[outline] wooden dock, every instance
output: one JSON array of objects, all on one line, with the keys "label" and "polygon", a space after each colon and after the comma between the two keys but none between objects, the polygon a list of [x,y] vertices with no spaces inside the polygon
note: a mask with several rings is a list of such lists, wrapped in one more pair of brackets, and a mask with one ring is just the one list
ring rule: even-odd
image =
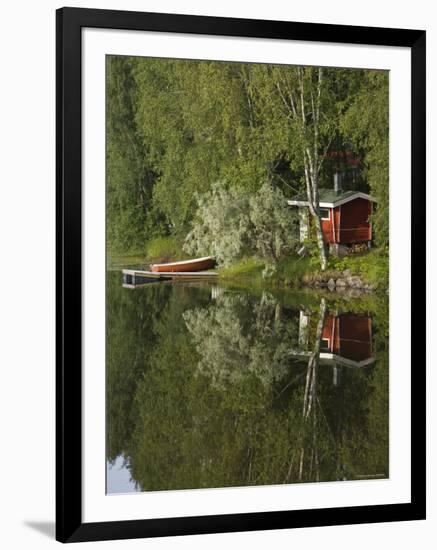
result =
[{"label": "wooden dock", "polygon": [[155,272],[131,269],[122,269],[123,279],[123,285],[127,288],[132,288],[138,285],[161,281],[188,281],[211,280],[217,277],[217,272],[208,271],[194,272]]}]

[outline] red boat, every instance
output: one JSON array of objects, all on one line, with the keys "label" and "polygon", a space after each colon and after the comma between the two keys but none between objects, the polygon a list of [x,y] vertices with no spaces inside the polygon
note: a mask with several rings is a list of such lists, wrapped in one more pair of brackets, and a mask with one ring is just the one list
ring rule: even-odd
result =
[{"label": "red boat", "polygon": [[197,272],[206,270],[214,268],[216,264],[215,258],[211,256],[194,259],[162,264],[152,264],[150,267],[151,271],[160,273],[167,272]]}]

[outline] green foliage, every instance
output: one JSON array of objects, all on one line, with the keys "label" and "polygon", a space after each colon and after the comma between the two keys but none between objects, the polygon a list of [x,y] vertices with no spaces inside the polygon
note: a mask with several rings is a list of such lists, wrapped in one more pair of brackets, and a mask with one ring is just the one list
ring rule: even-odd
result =
[{"label": "green foliage", "polygon": [[197,194],[197,208],[196,219],[191,230],[185,240],[184,249],[187,253],[197,255],[213,255],[219,264],[228,265],[242,254],[249,244],[249,238],[251,227],[249,215],[249,197],[234,188],[229,189],[222,183],[217,183],[212,186],[212,190],[201,195]]},{"label": "green foliage", "polygon": [[320,255],[318,246],[316,238],[312,236],[313,234],[313,226],[314,224],[312,218],[310,218],[310,236],[301,243],[305,249],[305,253],[309,261],[309,265],[313,271],[319,270],[320,266]]},{"label": "green foliage", "polygon": [[192,218],[196,192],[205,192],[218,180],[233,181],[236,188],[253,191],[266,176],[266,168],[258,157],[260,150],[251,139],[256,137],[250,122],[248,110],[245,74],[248,68],[240,64],[228,63],[137,59],[133,67],[134,80],[137,91],[137,110],[135,119],[138,130],[150,152],[149,157],[157,175],[153,192],[153,203],[164,216],[172,232],[183,232]]},{"label": "green foliage", "polygon": [[[155,237],[174,235],[185,238],[196,213],[196,194],[212,193],[215,181],[226,181],[239,197],[256,193],[266,181],[289,196],[304,188],[302,147],[310,143],[313,129],[310,117],[303,135],[290,113],[289,93],[299,93],[299,74],[303,75],[304,86],[307,91],[317,83],[318,68],[203,61],[171,60],[107,56],[107,230],[109,247],[114,251],[144,250],[144,243]],[[323,115],[320,119],[318,157],[321,164],[319,185],[328,187],[332,186],[332,167],[324,161],[326,146],[344,147],[350,142],[364,157],[371,189],[380,201],[375,217],[377,240],[384,246],[388,224],[387,197],[388,158],[387,77],[383,72],[342,69],[324,69],[320,103]]]},{"label": "green foliage", "polygon": [[345,112],[341,120],[341,128],[345,137],[353,142],[363,155],[370,191],[378,201],[377,207],[373,217],[376,242],[383,251],[388,252],[389,230],[389,75],[387,71],[364,71],[359,88],[350,106]]},{"label": "green foliage", "polygon": [[278,189],[273,187],[269,184],[265,183],[258,192],[252,195],[249,201],[250,215],[250,220],[252,224],[252,233],[250,241],[255,253],[261,258],[266,260],[268,264],[274,264],[286,254],[291,252],[296,246],[298,242],[297,216],[296,209],[291,209],[287,204],[283,193]]},{"label": "green foliage", "polygon": [[160,236],[146,242],[146,254],[147,258],[152,260],[157,259],[164,261],[167,261],[179,259],[183,259],[181,253],[182,247],[182,243],[181,239],[175,236]]},{"label": "green foliage", "polygon": [[280,288],[289,287],[300,288],[302,277],[312,269],[309,257],[300,257],[294,253],[280,259],[275,265],[275,269],[269,277],[265,278],[266,266],[266,262],[258,258],[252,257],[246,257],[234,263],[228,267],[219,269],[219,278],[224,281],[232,282],[235,284],[242,283],[244,286],[249,284],[252,289],[261,288],[267,288],[271,291]]},{"label": "green foliage", "polygon": [[278,260],[293,249],[297,243],[297,214],[287,206],[285,197],[281,191],[266,183],[257,191],[249,195],[222,183],[215,183],[210,191],[196,196],[198,205],[193,227],[185,239],[184,250],[190,254],[214,255],[220,265],[227,266],[249,252],[257,255],[268,266],[274,266]]},{"label": "green foliage", "polygon": [[107,114],[106,125],[107,147],[106,153],[107,163],[107,236],[109,249],[125,253],[142,247],[146,236],[148,221],[151,217],[151,198],[154,173],[151,168],[147,152],[138,135],[135,123],[135,114],[134,83],[131,70],[133,62],[131,58],[107,56]]},{"label": "green foliage", "polygon": [[351,255],[340,258],[330,257],[330,266],[333,270],[341,271],[349,269],[353,275],[362,276],[364,280],[371,284],[375,289],[384,290],[388,289],[389,271],[389,259],[387,255],[378,250],[372,250],[367,253],[359,255]]},{"label": "green foliage", "polygon": [[253,282],[257,277],[261,278],[265,265],[263,261],[254,257],[245,257],[233,263],[227,267],[221,267],[219,270],[219,277],[224,280],[239,279],[245,279],[250,278]]},{"label": "green foliage", "polygon": [[281,259],[277,264],[275,272],[272,278],[272,282],[277,284],[279,286],[296,287],[300,287],[302,277],[310,268],[310,262],[309,258],[301,257],[296,254],[293,254],[288,257]]}]

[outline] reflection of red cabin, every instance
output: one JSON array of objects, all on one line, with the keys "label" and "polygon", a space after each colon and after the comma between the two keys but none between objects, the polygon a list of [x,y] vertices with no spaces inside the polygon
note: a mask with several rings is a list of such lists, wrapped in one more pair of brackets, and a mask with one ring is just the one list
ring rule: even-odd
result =
[{"label": "reflection of red cabin", "polygon": [[[335,314],[328,313],[325,318],[320,343],[319,354],[320,364],[351,367],[365,367],[375,362],[372,345],[372,319],[369,315],[349,313]],[[300,311],[299,324],[299,350],[294,352],[296,356],[309,357],[313,352],[314,342],[309,342],[310,330],[309,331],[311,314]]]},{"label": "reflection of red cabin", "polygon": [[[375,199],[364,193],[356,191],[336,191],[332,189],[319,189],[319,204],[322,228],[325,242],[331,244],[350,244],[364,242],[370,242],[372,238],[372,229],[371,216]],[[299,207],[300,231],[301,242],[309,237],[308,201],[306,195],[300,195],[288,201],[288,205]]]},{"label": "reflection of red cabin", "polygon": [[372,322],[371,317],[364,315],[348,314],[331,315],[327,315],[325,319],[320,346],[321,358],[323,354],[331,354],[357,363],[366,362],[372,358]]}]

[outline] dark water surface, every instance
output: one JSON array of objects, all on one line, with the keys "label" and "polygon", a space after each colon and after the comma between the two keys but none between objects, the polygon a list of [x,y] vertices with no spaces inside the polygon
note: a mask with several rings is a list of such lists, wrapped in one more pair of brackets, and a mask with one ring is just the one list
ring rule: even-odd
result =
[{"label": "dark water surface", "polygon": [[388,335],[387,304],[384,299],[326,300],[317,295],[267,291],[207,283],[152,283],[136,289],[122,288],[120,271],[108,272],[107,285],[107,492],[111,493],[362,479],[388,478]]}]

